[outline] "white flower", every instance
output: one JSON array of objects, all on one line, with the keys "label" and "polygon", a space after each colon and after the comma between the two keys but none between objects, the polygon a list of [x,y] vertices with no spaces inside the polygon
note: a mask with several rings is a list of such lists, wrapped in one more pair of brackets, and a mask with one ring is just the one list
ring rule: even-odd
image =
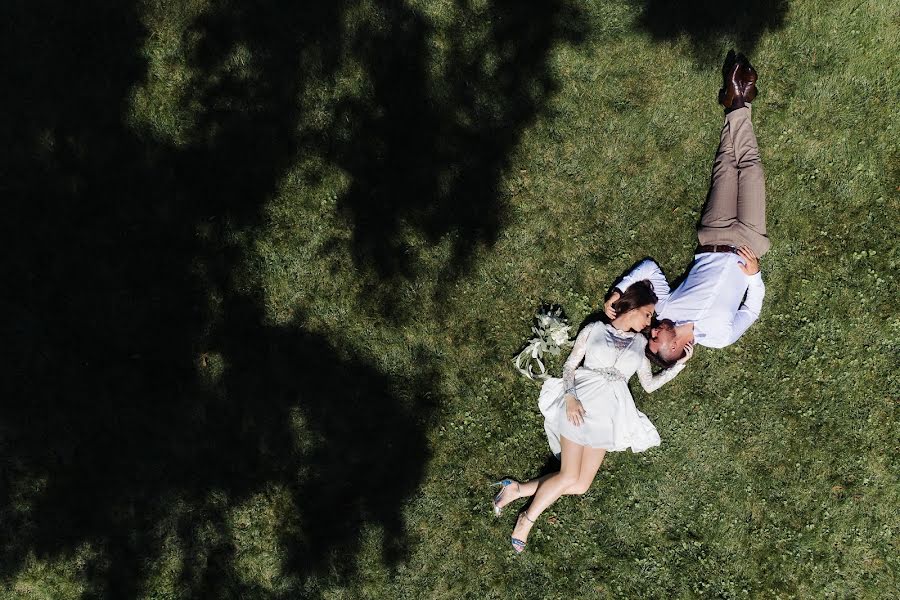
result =
[{"label": "white flower", "polygon": [[558,327],[554,329],[550,332],[550,338],[553,343],[557,346],[563,346],[569,342],[569,329],[566,325],[565,327]]},{"label": "white flower", "polygon": [[546,368],[542,360],[544,353],[549,353],[555,356],[560,354],[562,348],[573,344],[569,337],[570,328],[565,318],[561,307],[544,305],[535,314],[536,325],[531,328],[534,335],[515,359],[514,364],[517,370],[530,379],[544,379],[548,377]]}]

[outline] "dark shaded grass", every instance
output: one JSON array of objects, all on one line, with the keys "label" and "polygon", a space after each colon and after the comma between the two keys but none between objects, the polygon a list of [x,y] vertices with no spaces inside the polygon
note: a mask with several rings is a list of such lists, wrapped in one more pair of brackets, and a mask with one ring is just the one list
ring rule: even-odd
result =
[{"label": "dark shaded grass", "polygon": [[[426,84],[425,46],[430,27],[418,12],[402,3],[389,3],[346,38],[341,26],[349,2],[221,4],[188,24],[184,32],[192,78],[188,108],[197,116],[188,143],[174,146],[124,120],[133,87],[148,75],[142,48],[149,35],[137,4],[35,2],[5,5],[4,66],[4,156],[4,313],[7,319],[2,398],[2,576],[8,580],[29,556],[55,561],[94,548],[81,571],[86,596],[132,597],[141,594],[149,566],[162,555],[166,532],[158,524],[174,520],[184,557],[177,593],[231,597],[263,594],[235,573],[235,548],[225,512],[274,485],[288,490],[292,507],[279,533],[285,576],[352,578],[361,527],[369,523],[384,527],[383,560],[392,565],[409,553],[401,506],[415,491],[430,453],[424,436],[440,396],[428,352],[415,353],[417,371],[399,380],[335,338],[304,331],[302,316],[288,326],[267,326],[262,294],[245,264],[267,201],[298,156],[316,154],[347,170],[354,183],[337,201],[352,233],[355,261],[388,313],[392,281],[419,277],[411,249],[398,238],[401,224],[420,230],[431,245],[451,234],[455,245],[445,268],[452,274],[463,270],[475,246],[493,241],[503,220],[497,181],[516,140],[553,88],[544,61],[559,37],[575,38],[568,3],[544,3],[539,15],[515,2],[493,5],[482,47],[466,48],[460,31],[450,55],[451,85],[435,94]],[[312,81],[328,80],[347,53],[359,59],[373,88],[365,96],[338,98],[331,124],[297,130],[315,108],[300,99]],[[252,54],[251,68],[234,68],[234,51]],[[490,77],[481,68],[487,53],[499,58]]]},{"label": "dark shaded grass", "polygon": [[673,40],[685,35],[690,41],[695,57],[707,66],[712,67],[721,61],[721,46],[727,40],[734,44],[744,52],[752,55],[759,39],[767,33],[782,28],[789,11],[789,2],[785,0],[763,0],[747,2],[722,2],[715,0],[628,0],[640,10],[639,25],[657,40]]}]

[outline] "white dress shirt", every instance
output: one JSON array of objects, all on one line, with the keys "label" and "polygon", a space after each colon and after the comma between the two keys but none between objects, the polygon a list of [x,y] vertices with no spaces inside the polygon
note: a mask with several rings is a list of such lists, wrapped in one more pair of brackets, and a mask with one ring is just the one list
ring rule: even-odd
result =
[{"label": "white dress shirt", "polygon": [[739,267],[744,261],[738,255],[731,253],[701,253],[695,255],[695,259],[685,280],[671,294],[669,284],[657,263],[650,259],[645,260],[624,276],[616,287],[624,291],[634,282],[646,279],[650,281],[659,300],[655,308],[659,317],[672,320],[677,325],[693,322],[695,342],[706,347],[721,348],[734,343],[759,316],[765,291],[760,272],[748,277]]}]

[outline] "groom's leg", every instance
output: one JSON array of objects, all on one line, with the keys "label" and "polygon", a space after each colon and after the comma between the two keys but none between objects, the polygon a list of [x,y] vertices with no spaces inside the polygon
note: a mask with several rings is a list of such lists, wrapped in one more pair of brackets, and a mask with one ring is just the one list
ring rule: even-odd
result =
[{"label": "groom's leg", "polygon": [[757,256],[761,256],[769,250],[770,243],[766,233],[765,204],[765,180],[750,116],[750,106],[732,111],[726,115],[719,148],[713,170],[713,180],[709,199],[705,208],[698,231],[698,238],[701,245],[727,244],[738,246],[749,245]]},{"label": "groom's leg", "polygon": [[758,146],[751,119],[751,111],[750,106],[730,112],[732,138],[739,175],[737,207],[737,219],[742,226],[740,233],[744,243],[750,246],[756,255],[760,257],[766,253],[771,245],[767,235],[766,222],[765,177],[759,154]]},{"label": "groom's leg", "polygon": [[711,185],[698,230],[698,238],[701,245],[723,243],[720,239],[723,235],[727,236],[730,228],[737,220],[738,180],[738,171],[729,123],[727,118],[720,133],[720,143],[715,156],[712,172]]}]

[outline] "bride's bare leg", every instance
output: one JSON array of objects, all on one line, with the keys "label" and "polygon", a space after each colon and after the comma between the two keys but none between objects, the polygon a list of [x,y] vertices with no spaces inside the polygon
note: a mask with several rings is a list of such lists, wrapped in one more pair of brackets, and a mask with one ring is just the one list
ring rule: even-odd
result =
[{"label": "bride's bare leg", "polygon": [[592,448],[585,447],[581,463],[581,468],[578,479],[575,484],[566,489],[565,495],[580,495],[586,493],[592,484],[600,467],[605,459],[606,449]]},{"label": "bride's bare leg", "polygon": [[540,483],[557,473],[551,473],[538,478],[524,482],[513,481],[515,482],[504,489],[499,501],[497,503],[498,508],[502,508],[514,501],[520,498],[532,497],[536,492]]},{"label": "bride's bare leg", "polygon": [[[590,487],[605,457],[606,449],[584,447],[581,467],[577,482],[563,492],[564,495],[577,495],[584,494]],[[558,472],[552,473],[524,482],[517,482],[505,489],[497,506],[501,508],[517,499],[530,497],[534,495],[543,483]]]},{"label": "bride's bare leg", "polygon": [[549,478],[559,472],[551,473],[529,481],[520,483],[518,494],[518,498],[532,496],[536,493],[539,486],[541,484]]},{"label": "bride's bare leg", "polygon": [[513,538],[526,541],[532,526],[542,512],[560,497],[569,488],[578,482],[582,466],[582,458],[586,448],[563,437],[561,438],[562,454],[561,470],[544,478],[538,485],[532,502],[527,511],[520,514],[512,534]]}]

